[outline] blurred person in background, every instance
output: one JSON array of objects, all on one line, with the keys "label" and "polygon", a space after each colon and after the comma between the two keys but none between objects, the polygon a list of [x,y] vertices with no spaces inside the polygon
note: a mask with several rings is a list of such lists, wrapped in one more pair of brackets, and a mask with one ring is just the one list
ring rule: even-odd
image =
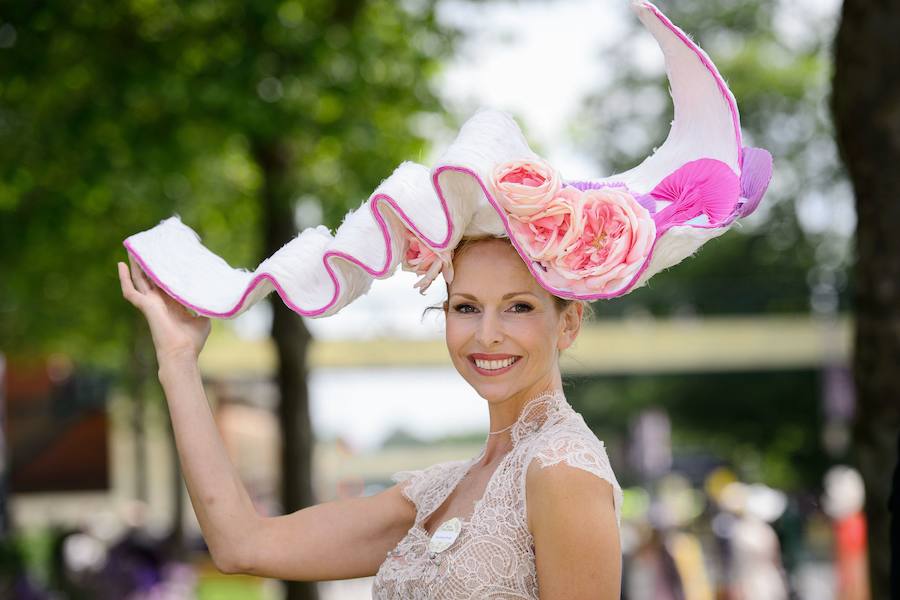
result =
[{"label": "blurred person in background", "polygon": [[730,528],[731,559],[730,564],[730,600],[754,600],[759,597],[774,600],[787,600],[789,596],[789,586],[781,558],[780,542],[770,523],[782,514],[787,504],[786,496],[781,492],[760,484],[746,484],[735,481],[724,488],[721,500],[724,508],[736,516]]},{"label": "blurred person in background", "polygon": [[868,600],[870,596],[867,562],[867,545],[866,520],[863,511],[865,499],[865,489],[860,473],[851,467],[839,465],[831,468],[825,475],[822,503],[823,509],[832,521],[834,531],[835,549],[834,561],[836,577],[836,600]]},{"label": "blurred person in background", "polygon": [[641,538],[633,554],[629,557],[627,570],[625,574],[625,589],[627,600],[686,600],[680,574],[674,560],[665,543],[664,533],[649,522],[645,522],[639,529]]}]

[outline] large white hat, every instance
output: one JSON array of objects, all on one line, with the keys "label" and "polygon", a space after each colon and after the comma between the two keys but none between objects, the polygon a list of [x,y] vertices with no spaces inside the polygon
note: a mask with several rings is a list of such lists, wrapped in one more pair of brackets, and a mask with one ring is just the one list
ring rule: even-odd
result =
[{"label": "large white hat", "polygon": [[665,142],[650,156],[629,171],[589,181],[564,180],[557,171],[530,149],[518,125],[507,112],[482,107],[464,123],[453,143],[431,168],[409,161],[401,163],[358,209],[349,211],[334,235],[323,225],[307,228],[253,270],[235,269],[200,243],[200,237],[176,215],[126,239],[123,244],[148,276],[172,297],[199,314],[232,319],[275,290],[291,309],[308,317],[329,317],[369,290],[373,279],[391,277],[398,265],[423,275],[416,285],[423,291],[440,271],[452,280],[452,251],[464,236],[487,235],[508,237],[540,285],[556,296],[589,300],[621,296],[642,285],[655,274],[682,261],[757,207],[772,176],[772,157],[765,149],[743,147],[738,106],[727,84],[705,52],[649,2],[632,0],[631,7],[663,51],[674,104],[674,119]]}]

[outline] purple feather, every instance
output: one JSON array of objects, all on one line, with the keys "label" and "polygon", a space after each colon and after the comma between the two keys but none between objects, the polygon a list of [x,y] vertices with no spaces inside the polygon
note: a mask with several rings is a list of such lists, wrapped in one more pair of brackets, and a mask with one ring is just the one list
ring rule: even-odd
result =
[{"label": "purple feather", "polygon": [[652,195],[648,194],[643,194],[636,196],[636,200],[649,211],[650,215],[655,214],[656,210],[656,200]]},{"label": "purple feather", "polygon": [[569,186],[584,191],[591,189],[600,189],[608,187],[627,187],[623,182],[593,181],[564,181],[563,186]]},{"label": "purple feather", "polygon": [[[563,187],[573,187],[582,191],[611,187],[627,189],[627,185],[623,182],[609,181],[563,181]],[[649,194],[635,194],[635,199],[648,210],[651,215],[656,212],[656,202],[654,197]]]},{"label": "purple feather", "polygon": [[745,147],[742,150],[742,170],[740,178],[741,192],[743,203],[739,209],[739,213],[743,218],[756,210],[767,188],[772,177],[773,161],[771,154],[766,149]]}]

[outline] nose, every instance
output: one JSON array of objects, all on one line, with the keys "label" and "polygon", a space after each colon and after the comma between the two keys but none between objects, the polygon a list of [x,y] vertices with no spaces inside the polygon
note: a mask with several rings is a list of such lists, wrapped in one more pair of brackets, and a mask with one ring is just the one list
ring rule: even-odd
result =
[{"label": "nose", "polygon": [[498,316],[492,311],[484,311],[479,323],[476,334],[476,338],[479,344],[485,348],[489,348],[498,343],[502,342],[504,335],[502,329],[502,323]]}]

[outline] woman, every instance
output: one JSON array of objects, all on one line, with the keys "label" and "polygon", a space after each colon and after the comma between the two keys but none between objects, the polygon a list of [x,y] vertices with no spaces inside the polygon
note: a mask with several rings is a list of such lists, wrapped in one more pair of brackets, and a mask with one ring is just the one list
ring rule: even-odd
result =
[{"label": "woman", "polygon": [[[334,236],[323,226],[306,229],[252,271],[233,269],[202,245],[197,234],[174,217],[124,240],[133,267],[118,264],[123,294],[148,316],[188,489],[213,557],[220,569],[288,579],[329,580],[376,574],[373,592],[378,598],[618,598],[621,566],[618,533],[621,493],[602,445],[564,399],[557,356],[575,341],[584,315],[584,301],[617,298],[645,284],[653,275],[678,263],[757,208],[772,176],[772,157],[765,149],[743,147],[737,103],[709,57],[650,2],[633,0],[631,6],[663,50],[676,114],[666,141],[640,165],[623,173],[592,181],[568,181],[530,149],[516,122],[505,112],[483,108],[470,118],[433,169],[406,161],[384,180],[361,208],[347,214]],[[388,278],[399,265],[422,276],[415,286],[423,292],[441,271],[447,284],[446,343],[455,369],[487,400],[491,428],[477,457],[395,474],[396,485],[375,496],[328,502],[276,518],[258,516],[223,450],[203,395],[196,359],[210,330],[206,317],[232,318],[275,290],[289,307],[308,318],[331,316],[368,290],[373,278]]]},{"label": "woman", "polygon": [[[203,391],[196,361],[210,330],[209,318],[191,315],[134,267],[130,278],[126,264],[118,263],[123,296],[144,313],[150,325],[181,462],[190,497],[215,564],[224,572],[313,581],[376,575],[373,591],[376,598],[618,598],[621,573],[618,516],[621,494],[602,445],[564,399],[558,356],[575,341],[582,321],[584,304],[551,295],[537,283],[507,238],[464,239],[454,253],[454,276],[444,305],[447,347],[454,366],[488,403],[491,430],[478,457],[436,464],[422,471],[400,473],[401,482],[373,496],[332,501],[273,518],[258,515],[224,450]],[[427,544],[441,523],[461,521],[461,529],[446,549],[430,551]]]}]

